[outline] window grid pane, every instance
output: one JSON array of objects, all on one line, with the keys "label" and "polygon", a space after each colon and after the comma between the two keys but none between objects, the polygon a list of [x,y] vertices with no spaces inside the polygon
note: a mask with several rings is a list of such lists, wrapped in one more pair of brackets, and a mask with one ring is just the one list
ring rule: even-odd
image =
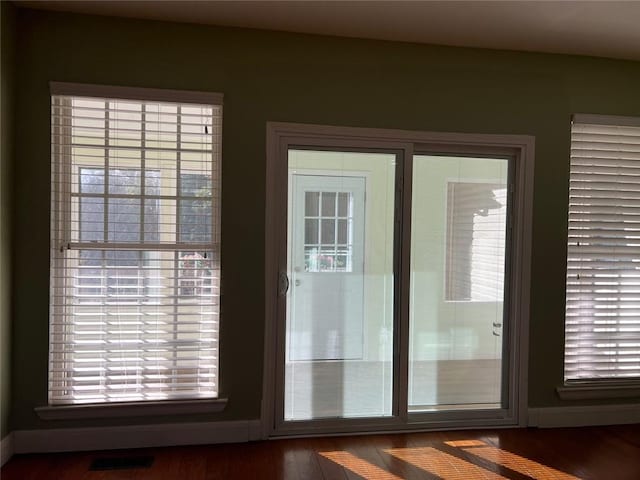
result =
[{"label": "window grid pane", "polygon": [[352,194],[348,192],[305,192],[305,215],[304,220],[305,224],[304,245],[306,272],[352,272],[353,232]]},{"label": "window grid pane", "polygon": [[217,397],[218,391],[219,234],[221,106],[168,103],[65,96],[52,96],[52,272],[49,395],[50,404],[66,404]]}]

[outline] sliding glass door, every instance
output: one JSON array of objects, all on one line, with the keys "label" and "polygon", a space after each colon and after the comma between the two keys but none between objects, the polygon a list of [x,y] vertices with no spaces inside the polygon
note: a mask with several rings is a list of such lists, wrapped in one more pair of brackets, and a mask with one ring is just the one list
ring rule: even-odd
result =
[{"label": "sliding glass door", "polygon": [[513,232],[515,184],[525,185],[520,149],[514,148],[418,142],[354,138],[292,135],[278,142],[280,180],[286,176],[286,191],[273,182],[273,217],[275,236],[272,271],[278,278],[273,334],[275,349],[265,382],[274,381],[269,428],[275,434],[421,428],[438,426],[507,425],[522,422],[517,406],[524,401],[518,375],[526,352],[519,322],[527,313],[514,292],[522,292],[514,268],[522,268],[522,235],[516,243]]},{"label": "sliding glass door", "polygon": [[494,409],[502,406],[503,351],[505,338],[503,334],[507,213],[508,159],[421,155],[414,155],[413,160],[411,235],[411,251],[408,412],[461,409]]},{"label": "sliding glass door", "polygon": [[392,363],[394,322],[393,267],[395,167],[396,155],[387,153],[304,150],[291,149],[288,153],[288,179],[287,273],[290,283],[287,304],[284,389],[284,420],[392,416]]}]

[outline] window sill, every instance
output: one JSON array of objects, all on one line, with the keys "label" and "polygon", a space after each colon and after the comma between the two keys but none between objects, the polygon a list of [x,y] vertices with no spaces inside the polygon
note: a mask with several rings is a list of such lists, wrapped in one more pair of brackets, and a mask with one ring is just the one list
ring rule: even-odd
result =
[{"label": "window sill", "polygon": [[577,400],[602,399],[640,397],[640,382],[613,382],[603,381],[599,382],[580,383],[564,385],[556,388],[557,393],[562,400]]},{"label": "window sill", "polygon": [[128,417],[191,414],[214,413],[222,411],[226,407],[227,401],[225,397],[215,399],[204,399],[180,401],[127,402],[106,404],[65,405],[38,407],[34,409],[38,416],[44,420],[82,419]]}]

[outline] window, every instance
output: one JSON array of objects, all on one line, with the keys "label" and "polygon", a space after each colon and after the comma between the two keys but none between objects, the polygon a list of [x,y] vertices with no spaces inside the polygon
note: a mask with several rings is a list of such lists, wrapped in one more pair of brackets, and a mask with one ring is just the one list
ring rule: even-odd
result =
[{"label": "window", "polygon": [[52,84],[52,223],[49,388],[49,404],[58,405],[212,398],[218,397],[220,144],[222,108],[220,95],[60,84]]},{"label": "window", "polygon": [[305,272],[352,272],[353,231],[352,192],[329,192],[307,191],[305,195],[305,242],[304,246],[305,254]]},{"label": "window", "polygon": [[640,379],[640,119],[581,115],[574,117],[571,130],[569,217],[566,298],[566,324],[564,378],[567,385],[598,380]]},{"label": "window", "polygon": [[447,210],[446,299],[450,301],[459,301],[494,302],[503,300],[504,280],[505,231],[507,204],[507,188],[505,183],[463,182],[449,182],[447,186]]}]

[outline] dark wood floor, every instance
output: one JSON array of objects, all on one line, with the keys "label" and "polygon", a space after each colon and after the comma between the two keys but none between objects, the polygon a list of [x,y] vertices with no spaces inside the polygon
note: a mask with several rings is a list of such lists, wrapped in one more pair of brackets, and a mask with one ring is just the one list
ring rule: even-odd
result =
[{"label": "dark wood floor", "polygon": [[[280,440],[228,445],[180,447],[66,454],[18,455],[11,459],[1,471],[2,480],[116,480],[134,479],[139,480],[242,480],[295,479],[304,480],[327,479],[354,480],[442,479],[449,480],[501,479],[522,480],[526,479],[563,480],[585,479],[604,480],[640,480],[640,425],[565,429],[519,429],[468,431]],[[93,459],[107,457],[137,457],[146,455],[155,457],[150,468],[103,471],[88,471]]]}]

